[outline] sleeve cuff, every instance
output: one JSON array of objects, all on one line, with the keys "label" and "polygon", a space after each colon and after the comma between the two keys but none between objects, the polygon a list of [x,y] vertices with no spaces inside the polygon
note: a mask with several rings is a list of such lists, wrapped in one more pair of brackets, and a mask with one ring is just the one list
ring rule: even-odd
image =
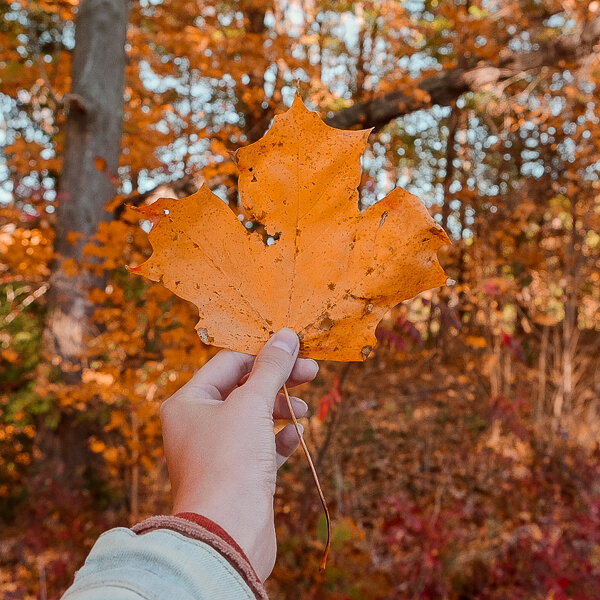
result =
[{"label": "sleeve cuff", "polygon": [[205,543],[221,554],[240,575],[252,591],[258,600],[269,600],[264,587],[247,557],[241,548],[229,534],[217,524],[209,519],[198,514],[185,512],[174,516],[160,515],[151,517],[137,524],[130,529],[137,534],[142,535],[160,529],[168,529],[179,533],[185,536]]}]

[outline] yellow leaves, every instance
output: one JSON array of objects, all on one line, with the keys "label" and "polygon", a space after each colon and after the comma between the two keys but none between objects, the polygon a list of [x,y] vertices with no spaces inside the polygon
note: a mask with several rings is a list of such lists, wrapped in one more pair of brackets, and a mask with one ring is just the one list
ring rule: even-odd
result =
[{"label": "yellow leaves", "polygon": [[376,342],[374,328],[388,309],[426,289],[444,284],[447,279],[437,260],[436,250],[450,241],[417,198],[398,188],[382,201],[359,213],[357,188],[361,178],[360,160],[370,131],[342,131],[326,126],[316,113],[309,113],[298,96],[291,109],[275,118],[272,128],[261,140],[236,152],[240,193],[247,215],[258,224],[255,232],[249,233],[231,210],[204,185],[196,194],[178,201],[162,199],[140,210],[145,217],[156,223],[149,237],[155,252],[145,264],[130,270],[158,281],[199,308],[198,331],[203,342],[255,354],[273,332],[285,326],[294,329],[301,339],[300,355],[344,361],[365,359]]},{"label": "yellow leaves", "polygon": [[62,262],[62,268],[63,272],[69,276],[75,276],[79,272],[79,268],[77,262],[73,258],[69,258]]},{"label": "yellow leaves", "polygon": [[[53,256],[52,245],[52,232],[46,229],[38,228],[29,229],[17,226],[10,222],[0,228],[0,275],[6,272],[10,273],[12,277],[25,279],[29,281],[42,279],[47,277],[49,273],[49,264]],[[0,217],[5,217],[10,221],[15,219],[9,209],[0,209]]]},{"label": "yellow leaves", "polygon": [[176,327],[176,328],[161,332],[160,336],[161,340],[164,344],[169,345],[175,344],[185,337],[185,332],[184,328],[180,327]]},{"label": "yellow leaves", "polygon": [[539,325],[546,326],[550,326],[550,327],[555,325],[562,320],[562,319],[555,314],[542,313],[538,313],[533,317],[533,321]]},{"label": "yellow leaves", "polygon": [[154,460],[145,455],[140,456],[140,463],[143,467],[148,473],[152,473],[156,470],[155,462]]},{"label": "yellow leaves", "polygon": [[71,244],[73,245],[77,243],[80,239],[84,237],[84,236],[81,232],[73,231],[69,231],[67,234],[67,241]]},{"label": "yellow leaves", "polygon": [[478,336],[466,336],[464,339],[466,344],[471,347],[476,348],[483,348],[487,347],[487,342],[485,338]]},{"label": "yellow leaves", "polygon": [[94,159],[94,165],[95,169],[101,172],[105,171],[107,167],[106,159],[102,157],[98,156],[97,155]]},{"label": "yellow leaves", "polygon": [[83,383],[89,383],[93,382],[99,385],[104,386],[111,386],[114,382],[114,376],[109,373],[105,373],[97,371],[90,369],[83,369],[82,374],[82,379]]},{"label": "yellow leaves", "polygon": [[417,87],[413,90],[412,94],[415,100],[416,100],[424,104],[429,102],[430,100],[430,95],[424,90],[418,87]]},{"label": "yellow leaves", "polygon": [[14,139],[13,143],[5,147],[5,152],[8,164],[19,173],[25,173],[33,169],[40,158],[40,154],[44,146],[35,142],[28,142],[20,135]]},{"label": "yellow leaves", "polygon": [[105,443],[101,441],[94,438],[90,442],[89,446],[91,450],[95,453],[100,453],[104,451],[106,447]]},{"label": "yellow leaves", "polygon": [[121,429],[125,425],[126,419],[125,412],[122,410],[111,410],[111,418],[110,423],[105,426],[104,431],[110,431],[114,429]]},{"label": "yellow leaves", "polygon": [[85,256],[103,260],[101,265],[103,269],[112,269],[120,265],[120,259],[123,245],[126,239],[129,229],[128,225],[121,221],[101,222],[93,242],[86,244],[83,251]]},{"label": "yellow leaves", "polygon": [[6,348],[1,351],[0,355],[2,359],[3,360],[10,363],[16,363],[19,359],[19,355],[16,351],[11,348]]}]

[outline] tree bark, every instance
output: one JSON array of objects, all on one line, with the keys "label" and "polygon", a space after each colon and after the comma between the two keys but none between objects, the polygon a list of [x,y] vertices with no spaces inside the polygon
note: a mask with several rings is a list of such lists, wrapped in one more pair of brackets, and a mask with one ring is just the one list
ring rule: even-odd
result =
[{"label": "tree bark", "polygon": [[[65,130],[65,146],[63,168],[60,176],[55,245],[55,257],[49,282],[48,313],[44,334],[44,350],[67,384],[77,384],[81,379],[82,370],[86,363],[87,338],[94,335],[92,315],[95,306],[87,300],[90,288],[104,285],[104,281],[86,269],[79,269],[75,275],[69,275],[64,266],[67,258],[79,262],[83,256],[83,249],[97,230],[100,223],[113,217],[103,208],[116,192],[114,181],[119,162],[122,128],[124,83],[126,59],[125,46],[129,9],[128,0],[84,0],[80,3],[76,24],[76,43],[73,56],[71,93],[67,97],[69,110]],[[46,464],[45,483],[60,481],[75,491],[81,487],[85,469],[93,463],[86,441],[92,431],[90,422],[63,413],[57,428],[53,429],[41,422],[38,442]],[[77,233],[77,240],[72,244],[68,237],[69,232]]]},{"label": "tree bark", "polygon": [[454,101],[451,105],[451,110],[448,123],[448,134],[446,148],[446,170],[443,183],[444,195],[442,210],[442,224],[445,229],[448,229],[451,212],[450,204],[451,198],[450,187],[452,183],[455,169],[454,164],[454,160],[456,157],[456,132],[458,127],[459,115],[459,110]]},{"label": "tree bark", "polygon": [[[86,270],[81,270],[75,275],[69,276],[63,267],[65,259],[82,260],[83,248],[97,230],[100,222],[112,217],[103,207],[116,193],[114,181],[119,162],[122,127],[124,79],[126,59],[125,44],[130,4],[125,0],[85,0],[80,3],[76,26],[76,43],[73,56],[71,92],[68,96],[69,108],[65,131],[65,154],[59,185],[55,247],[56,259],[53,265],[48,295],[49,311],[45,331],[45,349],[51,355],[53,364],[59,368],[68,382],[75,384],[80,377],[87,336],[94,333],[90,318],[93,307],[87,298],[90,287],[100,282]],[[79,238],[72,244],[68,238],[69,232],[76,232]]]}]

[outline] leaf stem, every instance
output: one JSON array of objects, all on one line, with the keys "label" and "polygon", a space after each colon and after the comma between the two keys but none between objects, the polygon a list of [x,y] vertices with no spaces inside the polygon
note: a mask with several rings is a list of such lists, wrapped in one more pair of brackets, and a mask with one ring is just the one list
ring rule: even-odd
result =
[{"label": "leaf stem", "polygon": [[325,569],[330,548],[331,542],[331,524],[330,517],[325,498],[309,451],[299,428],[298,422],[295,416],[291,403],[288,391],[286,386],[284,383],[283,389],[289,409],[291,417],[310,468],[326,518],[327,528],[327,537],[326,546],[321,559],[319,568],[321,572]]}]

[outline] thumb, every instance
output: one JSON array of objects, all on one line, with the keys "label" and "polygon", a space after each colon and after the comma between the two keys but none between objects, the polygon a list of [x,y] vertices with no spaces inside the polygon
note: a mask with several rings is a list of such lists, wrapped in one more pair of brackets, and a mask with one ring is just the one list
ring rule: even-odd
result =
[{"label": "thumb", "polygon": [[250,387],[273,404],[279,391],[288,379],[296,361],[299,349],[299,338],[293,330],[284,328],[272,336],[257,356],[253,368],[245,385]]}]

